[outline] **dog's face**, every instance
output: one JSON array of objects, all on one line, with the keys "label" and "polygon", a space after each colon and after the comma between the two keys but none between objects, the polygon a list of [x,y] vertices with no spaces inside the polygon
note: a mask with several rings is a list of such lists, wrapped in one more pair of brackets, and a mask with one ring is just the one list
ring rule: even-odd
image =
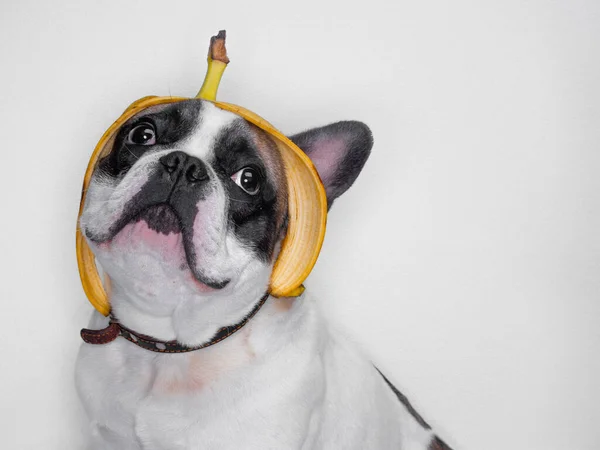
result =
[{"label": "dog's face", "polygon": [[[130,119],[117,132],[111,153],[100,161],[91,181],[79,226],[104,270],[110,275],[113,291],[117,290],[147,313],[162,316],[173,314],[185,298],[201,305],[225,297],[236,300],[220,306],[222,314],[231,317],[242,315],[267,289],[271,271],[286,232],[287,214],[287,187],[283,163],[275,145],[267,134],[238,116],[201,100],[190,100],[148,108]],[[368,128],[357,122],[341,122],[333,125],[300,134],[292,139],[312,157],[324,182],[330,203],[353,183],[368,156],[372,142]]]}]

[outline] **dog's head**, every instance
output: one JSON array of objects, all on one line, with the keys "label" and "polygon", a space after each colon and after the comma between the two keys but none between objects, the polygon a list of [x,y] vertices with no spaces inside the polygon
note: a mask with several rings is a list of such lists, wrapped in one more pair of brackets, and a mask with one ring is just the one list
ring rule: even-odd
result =
[{"label": "dog's head", "polygon": [[[112,307],[118,311],[122,302],[128,302],[148,314],[159,316],[188,313],[195,308],[208,308],[226,322],[241,318],[267,289],[271,272],[286,231],[287,217],[287,187],[283,162],[276,146],[268,134],[233,113],[220,109],[209,102],[196,99],[151,107],[142,111],[123,124],[117,133],[110,153],[100,161],[92,177],[79,225],[94,253],[112,282]],[[302,133],[291,138],[313,161],[324,183],[329,205],[353,183],[368,157],[373,142],[369,129],[360,122],[340,122],[335,124]]]}]

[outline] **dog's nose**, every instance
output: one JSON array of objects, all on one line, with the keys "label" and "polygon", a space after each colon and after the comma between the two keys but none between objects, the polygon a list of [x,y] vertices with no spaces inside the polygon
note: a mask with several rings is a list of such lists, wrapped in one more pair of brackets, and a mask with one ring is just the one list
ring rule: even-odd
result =
[{"label": "dog's nose", "polygon": [[175,151],[163,156],[159,160],[165,170],[171,177],[171,179],[176,180],[183,174],[188,183],[196,183],[208,179],[208,173],[206,167],[202,161],[181,151]]}]

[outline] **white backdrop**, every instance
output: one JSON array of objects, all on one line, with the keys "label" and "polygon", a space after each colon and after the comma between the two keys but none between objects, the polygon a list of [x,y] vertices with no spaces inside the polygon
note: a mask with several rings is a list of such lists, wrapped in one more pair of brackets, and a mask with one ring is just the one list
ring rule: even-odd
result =
[{"label": "white backdrop", "polygon": [[105,129],[131,101],[147,94],[195,95],[204,75],[207,38],[226,27],[231,60],[218,96],[251,108],[288,133],[342,119],[361,119],[372,127],[376,142],[371,159],[354,187],[332,209],[324,252],[307,286],[318,295],[328,316],[346,326],[439,433],[458,450],[600,450],[600,237],[600,58],[600,4],[597,0],[527,1],[434,0],[419,2],[381,0],[284,2],[280,1],[2,1],[0,15],[0,138],[2,214],[0,224],[1,294],[0,448],[5,449],[81,449],[85,419],[74,392],[72,372],[81,329],[91,311],[79,284],[74,251],[74,230],[82,176],[91,150]]}]

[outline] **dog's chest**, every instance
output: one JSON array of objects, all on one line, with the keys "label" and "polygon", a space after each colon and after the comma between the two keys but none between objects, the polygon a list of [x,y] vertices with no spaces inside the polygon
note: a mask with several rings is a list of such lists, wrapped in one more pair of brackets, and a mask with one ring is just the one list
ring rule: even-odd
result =
[{"label": "dog's chest", "polygon": [[[78,371],[78,383],[89,414],[94,418],[93,429],[101,448],[128,450],[181,449],[200,448],[239,449],[240,442],[244,442],[244,448],[300,448],[313,420],[313,407],[320,395],[320,386],[313,377],[320,372],[313,362],[307,364],[285,383],[275,375],[289,373],[289,367],[282,367],[286,362],[273,357],[273,362],[255,364],[256,355],[242,332],[237,338],[223,343],[218,352],[193,352],[181,355],[156,354],[141,349],[122,339],[101,347],[83,346]],[[314,388],[308,391],[304,388],[308,384]]]},{"label": "dog's chest", "polygon": [[159,354],[144,350],[121,338],[107,345],[95,346],[84,344],[78,357],[77,382],[80,396],[92,421],[95,444],[92,450],[190,450],[194,449],[245,450],[267,449],[316,450],[339,448],[358,450],[378,450],[384,448],[402,448],[408,450],[426,450],[429,446],[431,431],[419,424],[399,401],[370,362],[354,350],[343,336],[332,336],[308,303],[302,303],[303,307],[289,311],[296,316],[278,322],[276,308],[268,308],[242,330],[217,345],[195,352],[177,355]]}]

